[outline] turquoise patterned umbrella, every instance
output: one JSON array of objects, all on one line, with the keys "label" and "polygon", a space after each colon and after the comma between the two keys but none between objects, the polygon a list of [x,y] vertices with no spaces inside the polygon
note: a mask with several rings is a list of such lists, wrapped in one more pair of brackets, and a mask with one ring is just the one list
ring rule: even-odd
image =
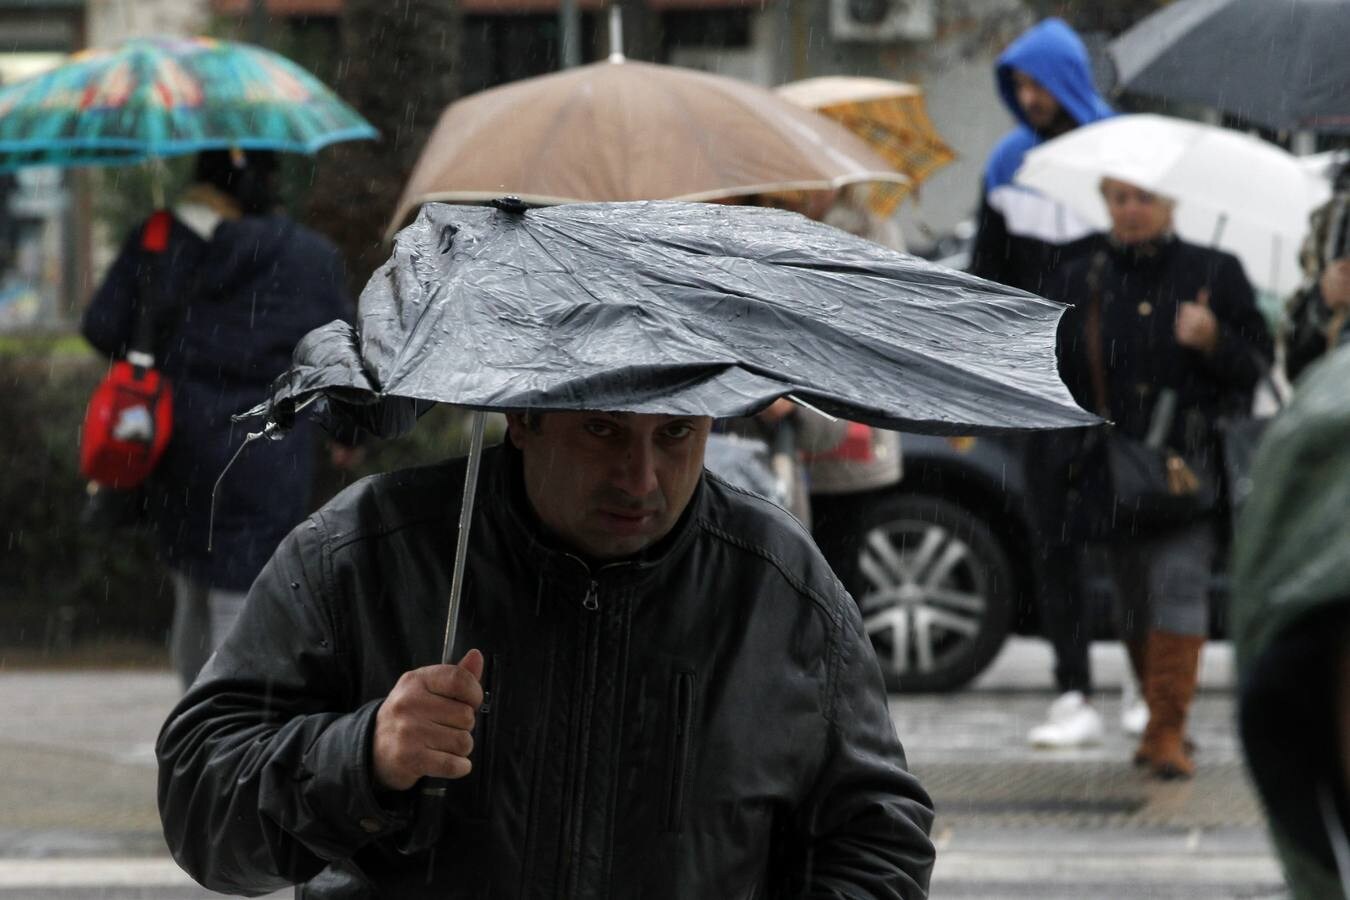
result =
[{"label": "turquoise patterned umbrella", "polygon": [[373,127],[308,72],[286,58],[259,47],[201,37],[156,37],[132,39],[112,48],[81,51],[59,68],[0,89],[0,172],[28,165],[80,166],[122,164],[228,147],[312,153],[331,143],[379,136]]}]

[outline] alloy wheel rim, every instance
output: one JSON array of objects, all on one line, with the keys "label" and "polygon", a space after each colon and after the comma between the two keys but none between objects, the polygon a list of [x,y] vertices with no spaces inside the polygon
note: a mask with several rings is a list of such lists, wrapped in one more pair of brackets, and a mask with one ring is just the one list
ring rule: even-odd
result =
[{"label": "alloy wheel rim", "polygon": [[869,530],[859,551],[858,565],[867,585],[860,603],[865,626],[883,666],[897,675],[934,672],[966,652],[978,637],[988,605],[988,572],[965,541],[945,526],[923,521],[898,521]]}]

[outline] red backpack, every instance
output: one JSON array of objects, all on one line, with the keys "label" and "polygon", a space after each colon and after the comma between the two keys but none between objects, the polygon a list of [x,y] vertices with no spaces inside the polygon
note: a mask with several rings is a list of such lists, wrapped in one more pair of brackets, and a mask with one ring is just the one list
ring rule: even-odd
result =
[{"label": "red backpack", "polygon": [[[122,490],[138,487],[153,470],[168,444],[172,430],[172,402],[169,382],[154,366],[154,358],[150,350],[149,312],[150,298],[144,295],[140,300],[136,341],[124,360],[115,361],[109,372],[95,390],[88,405],[81,434],[80,471],[82,476],[104,487]],[[169,212],[160,210],[149,219],[142,234],[141,247],[161,261],[166,250],[171,219]],[[153,264],[151,271],[157,274],[163,266]]]}]

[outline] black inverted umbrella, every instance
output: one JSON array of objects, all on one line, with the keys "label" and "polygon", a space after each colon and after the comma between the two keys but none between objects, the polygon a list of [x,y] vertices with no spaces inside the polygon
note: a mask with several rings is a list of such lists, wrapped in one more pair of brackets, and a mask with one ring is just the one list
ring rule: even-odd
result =
[{"label": "black inverted umbrella", "polygon": [[358,327],[334,322],[306,336],[272,398],[270,416],[284,426],[296,408],[316,396],[379,434],[399,433],[432,401],[482,409],[590,409],[725,417],[747,414],[786,394],[830,412],[874,425],[933,433],[963,433],[1079,426],[1098,421],[1075,404],[1057,373],[1053,347],[1061,305],[905,256],[791,213],[771,209],[692,203],[577,204],[531,210],[426,204],[415,223],[399,233],[391,259],[373,276],[361,295]]},{"label": "black inverted umbrella", "polygon": [[1111,43],[1109,51],[1116,67],[1118,83],[1128,90],[1179,101],[1195,102],[1221,109],[1273,129],[1350,133],[1350,0],[1179,0],[1144,19]]}]

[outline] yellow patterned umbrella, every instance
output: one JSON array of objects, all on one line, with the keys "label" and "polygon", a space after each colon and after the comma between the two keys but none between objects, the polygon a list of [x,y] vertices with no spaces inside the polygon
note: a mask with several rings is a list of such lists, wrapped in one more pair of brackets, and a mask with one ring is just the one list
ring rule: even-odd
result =
[{"label": "yellow patterned umbrella", "polygon": [[866,141],[884,158],[910,179],[907,183],[875,183],[870,192],[867,205],[878,215],[888,218],[918,185],[940,167],[952,161],[956,155],[937,132],[927,115],[922,88],[907,83],[867,77],[830,76],[805,79],[776,87],[778,94],[796,105],[817,111],[839,122]]}]

